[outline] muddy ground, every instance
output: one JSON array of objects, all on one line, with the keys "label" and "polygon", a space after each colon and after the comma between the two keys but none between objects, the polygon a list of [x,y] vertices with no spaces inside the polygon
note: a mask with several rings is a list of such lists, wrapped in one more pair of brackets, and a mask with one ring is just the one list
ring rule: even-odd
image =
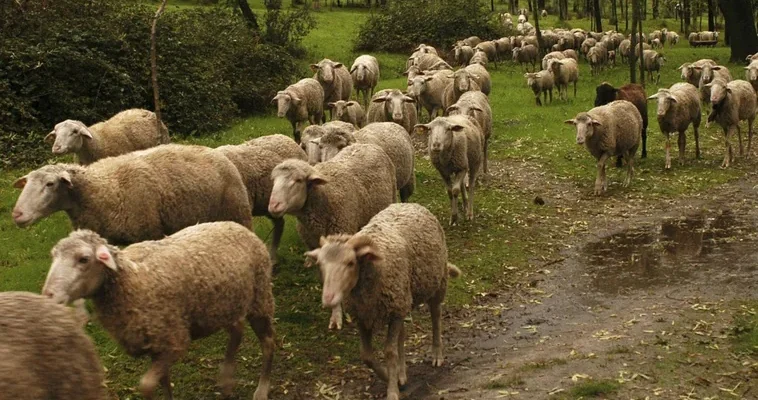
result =
[{"label": "muddy ground", "polygon": [[[532,270],[515,272],[517,284],[492,293],[482,293],[473,306],[448,313],[444,322],[447,363],[442,369],[432,369],[428,362],[429,321],[408,324],[409,383],[402,393],[404,399],[562,399],[587,397],[637,399],[758,399],[758,360],[730,351],[732,319],[746,299],[754,299],[758,289],[758,195],[756,175],[687,198],[651,200],[615,192],[589,203],[590,194],[545,175],[537,165],[519,163],[517,174],[509,164],[495,164],[495,176],[502,174],[504,184],[543,198],[547,206],[559,210],[554,218],[534,219],[532,228],[539,231],[551,249],[534,257]],[[325,385],[318,391],[321,398],[382,398],[385,385],[361,366],[354,366],[337,385]]]}]

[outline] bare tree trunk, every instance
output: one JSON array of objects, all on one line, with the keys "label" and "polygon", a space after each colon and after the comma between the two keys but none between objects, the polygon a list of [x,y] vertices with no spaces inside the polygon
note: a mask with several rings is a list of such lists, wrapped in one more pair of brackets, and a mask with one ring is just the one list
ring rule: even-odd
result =
[{"label": "bare tree trunk", "polygon": [[251,9],[247,0],[238,0],[238,4],[241,12],[243,16],[248,23],[249,27],[257,31],[259,27],[256,16]]},{"label": "bare tree trunk", "polygon": [[629,59],[630,73],[630,83],[637,83],[636,76],[636,66],[637,64],[636,51],[638,40],[637,30],[638,22],[638,11],[637,13],[638,4],[637,0],[633,0],[632,7],[632,25],[631,40],[631,51]]},{"label": "bare tree trunk", "polygon": [[598,32],[603,32],[602,25],[601,9],[600,4],[600,0],[593,0],[593,10],[595,22],[595,31]]},{"label": "bare tree trunk", "polygon": [[684,14],[683,18],[684,22],[684,28],[683,30],[685,35],[688,35],[690,33],[691,23],[691,7],[690,0],[683,0],[684,8]]},{"label": "bare tree trunk", "polygon": [[715,8],[714,1],[716,0],[708,0],[708,30],[710,31],[714,31],[716,30],[715,26],[714,9]]},{"label": "bare tree trunk", "polygon": [[[643,39],[643,26],[641,12],[642,14],[642,7],[638,4],[638,29],[639,33],[640,53],[639,63],[640,69],[640,83],[644,88],[645,84],[644,57],[644,52],[642,44],[644,40]],[[646,2],[646,0],[632,0],[638,2]]]},{"label": "bare tree trunk", "polygon": [[729,28],[726,36],[730,36],[737,31],[736,37],[730,37],[729,43],[731,48],[731,54],[730,61],[737,63],[743,63],[747,56],[758,52],[758,38],[756,34],[752,5],[750,0],[719,0],[718,4],[724,16],[724,25]]},{"label": "bare tree trunk", "polygon": [[628,31],[629,29],[629,12],[628,8],[629,4],[629,0],[624,0],[624,6],[625,26],[625,31]]},{"label": "bare tree trunk", "polygon": [[156,119],[157,130],[159,133],[162,129],[162,121],[158,82],[157,63],[157,42],[156,38],[157,24],[158,20],[163,13],[167,4],[167,0],[162,0],[162,1],[155,14],[152,22],[151,31],[151,75],[153,90],[153,96]]}]

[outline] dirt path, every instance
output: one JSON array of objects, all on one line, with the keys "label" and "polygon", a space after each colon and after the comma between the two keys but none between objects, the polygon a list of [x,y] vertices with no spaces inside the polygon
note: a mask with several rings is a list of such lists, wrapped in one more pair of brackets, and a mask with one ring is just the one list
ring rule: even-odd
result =
[{"label": "dirt path", "polygon": [[[502,184],[515,184],[527,193],[534,193],[560,211],[555,218],[538,221],[545,235],[563,251],[533,261],[537,268],[524,274],[523,284],[499,293],[484,294],[474,305],[446,317],[447,366],[434,370],[426,362],[426,329],[419,324],[409,330],[409,384],[402,394],[405,399],[520,399],[575,398],[598,393],[599,398],[674,399],[758,398],[758,360],[730,353],[730,332],[740,300],[754,298],[758,290],[758,196],[755,175],[700,195],[677,200],[644,200],[630,196],[609,196],[590,204],[585,193],[541,173],[538,165],[520,163],[517,174],[505,162],[493,166],[504,174]],[[345,385],[342,398],[381,398],[385,386],[365,371],[351,377],[355,383]]]}]

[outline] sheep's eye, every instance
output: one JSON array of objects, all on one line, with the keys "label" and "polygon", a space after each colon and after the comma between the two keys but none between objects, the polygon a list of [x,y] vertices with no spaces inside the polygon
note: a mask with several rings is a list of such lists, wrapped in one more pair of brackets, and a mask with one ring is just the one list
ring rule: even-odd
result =
[{"label": "sheep's eye", "polygon": [[87,264],[89,262],[89,258],[85,256],[86,257],[80,257],[78,261],[81,264]]},{"label": "sheep's eye", "polygon": [[47,182],[46,185],[46,187],[52,187],[54,184],[52,181],[51,182]]}]

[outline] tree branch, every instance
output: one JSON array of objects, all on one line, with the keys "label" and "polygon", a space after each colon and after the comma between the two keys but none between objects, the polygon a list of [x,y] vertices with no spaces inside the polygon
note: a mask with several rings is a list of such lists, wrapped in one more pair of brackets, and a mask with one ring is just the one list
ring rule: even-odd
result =
[{"label": "tree branch", "polygon": [[162,1],[153,19],[151,30],[151,75],[153,90],[153,96],[156,119],[157,131],[161,131],[162,126],[162,121],[160,105],[157,70],[157,50],[156,39],[157,23],[164,11],[168,0],[162,0]]}]

